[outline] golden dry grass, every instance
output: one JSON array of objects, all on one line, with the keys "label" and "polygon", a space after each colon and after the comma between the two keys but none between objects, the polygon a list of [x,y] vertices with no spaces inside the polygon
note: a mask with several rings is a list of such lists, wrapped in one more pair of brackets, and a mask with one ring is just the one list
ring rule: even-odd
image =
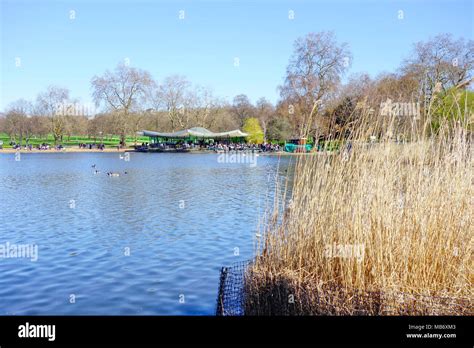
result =
[{"label": "golden dry grass", "polygon": [[472,251],[474,232],[474,163],[472,143],[464,126],[458,124],[443,127],[437,136],[420,136],[408,143],[400,144],[388,139],[374,144],[367,144],[368,126],[352,135],[350,156],[344,151],[334,155],[297,158],[291,198],[286,206],[281,207],[285,199],[277,201],[274,209],[265,226],[263,239],[256,260],[246,275],[246,314],[322,314],[339,315],[362,314],[374,315],[427,314],[473,314],[473,294]]}]

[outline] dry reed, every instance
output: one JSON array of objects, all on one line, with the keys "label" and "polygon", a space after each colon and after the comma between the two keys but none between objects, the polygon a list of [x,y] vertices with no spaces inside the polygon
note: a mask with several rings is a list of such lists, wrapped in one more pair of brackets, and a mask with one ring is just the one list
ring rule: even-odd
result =
[{"label": "dry reed", "polygon": [[[367,140],[377,127],[367,118],[351,136],[337,153],[324,153],[297,158],[290,199],[281,199],[275,202],[275,207],[265,226],[258,256],[247,272],[245,286],[246,299],[245,312],[251,315],[386,315],[406,315],[473,314],[472,262],[474,199],[474,164],[472,138],[464,123],[444,124],[436,135],[414,130],[410,137],[410,142],[401,144],[392,140],[396,135],[383,138],[372,145]],[[384,126],[391,123],[384,120]]]}]

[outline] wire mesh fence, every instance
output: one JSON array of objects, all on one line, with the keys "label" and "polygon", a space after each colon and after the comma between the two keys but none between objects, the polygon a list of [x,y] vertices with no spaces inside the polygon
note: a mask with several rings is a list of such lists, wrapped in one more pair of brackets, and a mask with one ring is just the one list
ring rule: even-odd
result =
[{"label": "wire mesh fence", "polygon": [[252,261],[244,261],[221,269],[220,282],[218,294],[216,316],[268,315],[474,315],[473,297],[432,296],[421,294],[412,294],[400,292],[364,291],[353,290],[333,285],[315,288],[309,286],[295,286],[284,279],[252,279],[250,284],[248,277],[258,277],[251,270]]},{"label": "wire mesh fence", "polygon": [[245,277],[245,272],[252,262],[250,261],[245,261],[237,263],[230,267],[222,267],[221,269],[219,289],[218,294],[216,315],[221,316],[240,316],[244,315],[245,295],[244,287]]}]

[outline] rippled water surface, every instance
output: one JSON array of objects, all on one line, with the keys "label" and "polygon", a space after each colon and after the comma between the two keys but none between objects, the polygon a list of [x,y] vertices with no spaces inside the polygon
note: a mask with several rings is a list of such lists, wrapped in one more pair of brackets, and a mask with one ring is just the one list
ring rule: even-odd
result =
[{"label": "rippled water surface", "polygon": [[[56,153],[52,154],[22,154],[19,162],[13,154],[0,154],[0,244],[30,244],[38,246],[38,261],[25,258],[0,257],[0,314],[104,314],[200,315],[214,314],[220,267],[251,258],[254,251],[256,226],[274,192],[275,181],[288,171],[289,159],[275,156],[259,156],[255,167],[244,163],[219,163],[217,154],[150,154],[132,153],[129,162],[119,158],[119,153]],[[122,172],[120,177],[107,177],[106,171]],[[100,174],[94,174],[91,164],[96,164]]]}]

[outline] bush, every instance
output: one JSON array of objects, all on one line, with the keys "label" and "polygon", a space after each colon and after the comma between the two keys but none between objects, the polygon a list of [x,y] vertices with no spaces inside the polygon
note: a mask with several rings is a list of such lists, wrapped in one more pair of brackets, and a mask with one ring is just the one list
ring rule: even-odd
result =
[{"label": "bush", "polygon": [[260,144],[262,144],[264,140],[264,136],[263,131],[261,127],[257,118],[247,118],[244,123],[243,130],[244,132],[249,134],[250,135],[246,138],[249,143]]}]

